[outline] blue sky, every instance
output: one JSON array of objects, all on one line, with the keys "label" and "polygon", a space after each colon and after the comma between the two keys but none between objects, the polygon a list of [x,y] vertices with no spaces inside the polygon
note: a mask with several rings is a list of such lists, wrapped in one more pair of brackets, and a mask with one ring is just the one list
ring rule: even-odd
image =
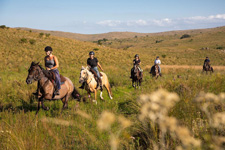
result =
[{"label": "blue sky", "polygon": [[177,30],[207,28],[221,26],[225,26],[225,0],[114,0],[110,1],[104,0],[47,0],[0,0],[0,25],[5,25],[11,27],[26,27],[38,29],[64,31],[69,32],[90,34],[97,33],[101,33],[117,31],[122,31],[143,32],[147,33]]}]

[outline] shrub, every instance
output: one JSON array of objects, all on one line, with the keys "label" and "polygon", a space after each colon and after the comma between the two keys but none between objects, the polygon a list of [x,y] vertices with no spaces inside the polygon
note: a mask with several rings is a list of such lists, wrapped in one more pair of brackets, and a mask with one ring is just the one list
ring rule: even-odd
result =
[{"label": "shrub", "polygon": [[95,48],[92,50],[97,51],[99,50],[99,48]]},{"label": "shrub", "polygon": [[30,38],[29,43],[32,45],[36,43],[36,40],[32,39],[31,40]]},{"label": "shrub", "polygon": [[164,40],[156,40],[156,43],[159,43],[163,41]]},{"label": "shrub", "polygon": [[219,46],[215,49],[224,49],[224,47],[223,46]]},{"label": "shrub", "polygon": [[20,38],[20,43],[27,43],[27,39],[26,38],[22,38],[21,40]]},{"label": "shrub", "polygon": [[32,31],[33,30],[29,30],[30,34]]},{"label": "shrub", "polygon": [[43,37],[44,33],[39,33],[39,36],[42,37]]},{"label": "shrub", "polygon": [[108,41],[108,39],[104,38],[103,39],[104,42]]},{"label": "shrub", "polygon": [[5,29],[7,27],[5,25],[1,25],[0,28]]},{"label": "shrub", "polygon": [[102,40],[98,40],[97,44],[98,42],[98,45],[102,45]]},{"label": "shrub", "polygon": [[167,55],[163,54],[162,57],[165,58],[166,56]]},{"label": "shrub", "polygon": [[45,34],[47,38],[48,37],[50,36],[50,33],[47,33]]},{"label": "shrub", "polygon": [[137,34],[136,36],[133,38],[137,38]]},{"label": "shrub", "polygon": [[183,34],[185,35],[182,35],[180,39],[188,38],[192,37],[188,34]]}]

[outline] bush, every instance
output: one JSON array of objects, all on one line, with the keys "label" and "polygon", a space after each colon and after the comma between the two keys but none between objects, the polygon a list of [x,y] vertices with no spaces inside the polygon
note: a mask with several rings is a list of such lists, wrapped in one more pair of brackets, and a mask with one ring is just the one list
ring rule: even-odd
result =
[{"label": "bush", "polygon": [[30,34],[32,31],[33,30],[29,30]]},{"label": "bush", "polygon": [[22,38],[21,40],[20,38],[20,43],[27,43],[27,39],[26,38]]},{"label": "bush", "polygon": [[36,43],[36,40],[32,39],[31,40],[30,38],[29,43],[32,45]]},{"label": "bush", "polygon": [[163,41],[164,40],[156,40],[156,43],[159,43]]},{"label": "bush", "polygon": [[166,56],[167,55],[163,54],[162,57],[165,58]]},{"label": "bush", "polygon": [[7,27],[5,25],[1,25],[0,28],[5,29]]},{"label": "bush", "polygon": [[48,37],[50,36],[50,33],[47,33],[45,34],[47,38]]},{"label": "bush", "polygon": [[108,41],[108,39],[104,38],[103,39],[104,42]]},{"label": "bush", "polygon": [[137,38],[138,36],[137,35],[133,38]]},{"label": "bush", "polygon": [[185,35],[182,35],[180,39],[188,38],[192,37],[188,34],[183,34]]},{"label": "bush", "polygon": [[99,40],[97,41],[98,45],[102,45],[102,40]]},{"label": "bush", "polygon": [[44,33],[39,33],[39,36],[42,37],[43,37]]},{"label": "bush", "polygon": [[92,50],[97,51],[99,50],[99,48],[95,48]]},{"label": "bush", "polygon": [[223,46],[219,46],[215,49],[224,49],[224,47]]}]

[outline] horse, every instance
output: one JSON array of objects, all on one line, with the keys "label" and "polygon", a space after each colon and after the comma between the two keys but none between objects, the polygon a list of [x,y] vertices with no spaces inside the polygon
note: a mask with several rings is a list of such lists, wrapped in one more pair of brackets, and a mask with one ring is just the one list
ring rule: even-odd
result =
[{"label": "horse", "polygon": [[[95,79],[94,74],[89,71],[89,67],[84,68],[83,66],[82,66],[80,74],[79,83],[83,83],[83,82],[87,83],[85,85],[85,89],[88,93],[88,97],[90,98],[91,97],[91,93],[94,93],[95,95],[95,99],[92,101],[95,102],[97,105],[97,90],[101,89],[98,87],[97,89],[97,81]],[[102,80],[102,85],[107,89],[108,93],[110,99],[114,99],[112,97],[112,93],[110,84],[108,80],[108,78],[106,74],[102,72],[100,72]],[[101,90],[100,97],[103,100],[102,92]]]},{"label": "horse", "polygon": [[160,75],[161,77],[161,74],[159,72],[159,68],[158,64],[157,64],[153,66],[150,71],[150,74],[152,74],[152,77],[156,77],[157,80]]},{"label": "horse", "polygon": [[202,72],[203,74],[205,70],[207,75],[208,70],[209,72],[210,70],[210,74],[214,72],[213,67],[210,66],[209,62],[205,62],[203,66],[203,71]]},{"label": "horse", "polygon": [[139,66],[140,65],[134,65],[134,70],[132,74],[133,74],[132,77],[132,86],[136,88],[137,88],[138,85],[139,89],[140,89],[140,88],[143,76],[143,73],[140,71]]},{"label": "horse", "polygon": [[63,107],[61,112],[61,114],[64,109],[68,108],[68,100],[71,95],[74,99],[78,99],[80,101],[82,96],[79,93],[74,86],[72,82],[69,78],[61,76],[61,82],[63,77],[64,82],[65,83],[61,84],[61,89],[59,90],[60,94],[61,95],[54,95],[55,86],[52,80],[53,79],[50,79],[48,75],[50,72],[50,71],[43,69],[39,64],[39,63],[32,62],[30,67],[28,71],[28,75],[26,79],[26,83],[28,84],[32,84],[34,80],[35,81],[38,81],[38,86],[39,84],[38,91],[38,105],[36,113],[36,116],[38,113],[41,105],[43,110],[49,110],[49,108],[44,106],[44,100],[56,100],[61,99],[63,103]]}]

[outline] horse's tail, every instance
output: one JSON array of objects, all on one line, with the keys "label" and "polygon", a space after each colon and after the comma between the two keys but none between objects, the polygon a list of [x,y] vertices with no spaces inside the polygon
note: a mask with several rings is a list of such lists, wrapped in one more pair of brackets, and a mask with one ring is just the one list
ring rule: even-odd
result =
[{"label": "horse's tail", "polygon": [[211,67],[212,72],[214,72],[213,67]]}]

